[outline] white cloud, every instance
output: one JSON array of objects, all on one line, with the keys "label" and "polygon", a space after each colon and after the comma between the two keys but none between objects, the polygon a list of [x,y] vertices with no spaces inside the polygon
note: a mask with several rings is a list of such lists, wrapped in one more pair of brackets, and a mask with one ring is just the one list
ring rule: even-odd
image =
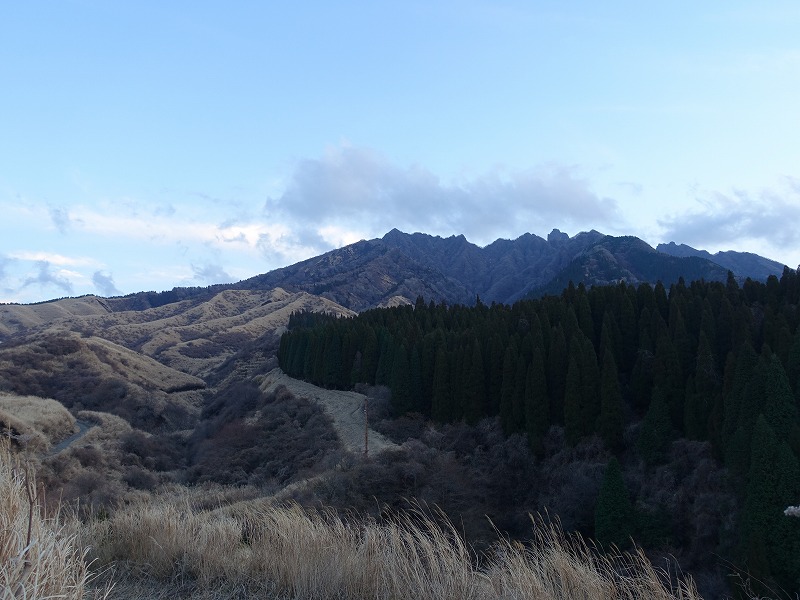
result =
[{"label": "white cloud", "polygon": [[65,256],[60,254],[41,251],[18,251],[16,252],[11,252],[8,256],[13,259],[38,262],[45,262],[49,264],[60,266],[86,266],[99,265],[99,262],[92,258],[88,257],[75,257]]},{"label": "white cloud", "polygon": [[116,287],[114,283],[113,277],[110,273],[106,273],[101,271],[95,271],[93,275],[92,280],[94,285],[102,296],[111,296],[120,295],[120,291]]},{"label": "white cloud", "polygon": [[294,229],[308,230],[320,235],[323,228],[365,232],[376,236],[395,227],[403,230],[445,234],[462,233],[472,240],[487,243],[498,237],[539,229],[549,229],[556,225],[575,228],[609,226],[622,220],[614,199],[597,196],[577,169],[558,165],[547,165],[530,170],[509,172],[496,171],[454,183],[442,182],[436,175],[419,166],[399,167],[372,150],[345,146],[327,150],[322,158],[299,161],[285,191],[279,196],[269,198],[265,205],[266,216],[290,223]]},{"label": "white cloud", "polygon": [[68,209],[61,207],[51,207],[49,210],[50,218],[55,226],[62,234],[66,232],[71,223]]},{"label": "white cloud", "polygon": [[202,265],[192,265],[192,269],[197,280],[207,285],[219,283],[228,283],[232,281],[231,276],[224,270],[223,265],[207,263]]},{"label": "white cloud", "polygon": [[46,261],[39,261],[36,275],[32,275],[28,277],[23,281],[22,285],[23,289],[34,285],[44,289],[57,288],[67,295],[73,294],[73,285],[67,276],[76,274],[73,272],[58,270],[54,271],[51,267],[51,264]]},{"label": "white cloud", "polygon": [[702,248],[729,249],[751,246],[764,250],[753,250],[776,260],[792,261],[783,257],[788,253],[796,252],[800,244],[800,230],[797,226],[800,221],[800,187],[795,179],[786,178],[779,190],[764,190],[758,193],[742,190],[735,190],[727,193],[715,192],[704,192],[697,197],[699,208],[679,214],[673,214],[658,220],[666,240],[685,243]]}]

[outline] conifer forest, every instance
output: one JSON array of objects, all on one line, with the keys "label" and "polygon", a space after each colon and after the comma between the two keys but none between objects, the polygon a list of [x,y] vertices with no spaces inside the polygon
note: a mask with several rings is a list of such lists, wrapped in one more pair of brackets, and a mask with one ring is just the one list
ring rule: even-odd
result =
[{"label": "conifer forest", "polygon": [[[280,343],[279,362],[284,372],[326,388],[350,389],[359,384],[389,387],[391,416],[439,425],[456,424],[474,427],[489,419],[499,424],[506,439],[517,435],[527,446],[526,478],[517,478],[515,485],[529,488],[493,501],[501,508],[524,496],[532,509],[543,508],[558,514],[559,506],[544,506],[536,487],[542,467],[553,462],[558,438],[565,449],[602,446],[602,482],[592,498],[592,519],[567,524],[603,544],[627,548],[632,541],[649,553],[679,556],[713,571],[750,574],[752,590],[800,590],[800,519],[784,515],[786,507],[800,503],[800,272],[786,268],[780,278],[739,282],[730,273],[727,282],[679,281],[671,286],[623,283],[588,288],[571,284],[561,294],[505,304],[448,305],[419,297],[415,305],[368,310],[350,319],[315,313],[295,313]],[[690,497],[676,502],[678,485],[691,469],[698,479]],[[700,454],[708,459],[698,468]]]}]

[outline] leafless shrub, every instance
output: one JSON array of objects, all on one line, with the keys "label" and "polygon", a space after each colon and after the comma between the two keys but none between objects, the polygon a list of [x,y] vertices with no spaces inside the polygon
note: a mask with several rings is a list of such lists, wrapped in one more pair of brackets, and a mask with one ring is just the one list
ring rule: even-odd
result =
[{"label": "leafless shrub", "polygon": [[89,445],[73,447],[70,451],[74,457],[78,460],[83,467],[92,469],[96,469],[104,465],[104,458],[102,452],[96,447]]},{"label": "leafless shrub", "polygon": [[151,472],[139,467],[133,466],[127,470],[123,476],[123,481],[133,488],[140,490],[153,490],[156,486],[158,482],[158,478]]}]

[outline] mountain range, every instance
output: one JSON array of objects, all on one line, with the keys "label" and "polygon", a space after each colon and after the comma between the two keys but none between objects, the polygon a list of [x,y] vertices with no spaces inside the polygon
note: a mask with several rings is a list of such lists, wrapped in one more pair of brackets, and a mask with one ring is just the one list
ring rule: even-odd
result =
[{"label": "mountain range", "polygon": [[[771,275],[780,276],[785,268],[781,263],[750,253],[727,251],[714,254],[672,242],[652,247],[635,236],[609,236],[594,230],[571,237],[555,228],[545,239],[528,232],[514,240],[499,239],[483,248],[471,243],[462,235],[444,238],[421,233],[408,234],[394,229],[380,238],[360,241],[306,260],[234,283],[213,285],[208,287],[183,287],[164,292],[141,292],[124,296],[97,300],[107,312],[146,310],[180,301],[204,302],[225,290],[268,291],[278,287],[289,292],[304,292],[325,298],[347,309],[358,312],[369,308],[414,302],[420,295],[427,301],[472,304],[479,296],[483,302],[512,303],[523,298],[560,293],[570,282],[592,286],[626,281],[630,284],[663,282],[667,287],[682,277],[687,282],[698,279],[725,281],[730,270],[740,282],[748,278],[764,281]],[[0,317],[0,334],[19,329]],[[37,311],[57,314],[61,310],[51,307]]]},{"label": "mountain range", "polygon": [[713,254],[684,245],[662,244],[655,249],[635,236],[614,237],[595,231],[583,232],[571,237],[555,228],[545,239],[529,233],[512,240],[500,239],[484,247],[477,246],[461,235],[444,238],[421,233],[408,234],[394,229],[381,238],[360,241],[307,260],[235,283],[205,288],[185,288],[159,294],[139,294],[113,301],[129,308],[159,304],[185,296],[232,288],[255,290],[265,290],[280,287],[289,291],[303,291],[324,297],[357,312],[374,307],[413,302],[419,297],[438,302],[472,304],[479,296],[483,302],[511,303],[522,298],[560,293],[570,282],[591,286],[625,281],[631,284],[663,282],[667,287],[682,277],[686,280],[725,280],[730,270],[740,282],[748,278],[764,281],[770,275],[780,276],[785,265],[750,253],[726,252]]}]

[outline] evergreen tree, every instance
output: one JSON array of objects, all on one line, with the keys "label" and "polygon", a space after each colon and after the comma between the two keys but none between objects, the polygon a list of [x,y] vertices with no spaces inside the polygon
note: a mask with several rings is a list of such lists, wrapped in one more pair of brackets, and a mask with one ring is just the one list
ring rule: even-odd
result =
[{"label": "evergreen tree", "polygon": [[786,372],[787,377],[790,387],[794,394],[797,403],[800,404],[800,326],[795,333],[793,341],[788,353],[787,359]]},{"label": "evergreen tree", "polygon": [[752,438],[751,459],[743,517],[742,553],[752,574],[762,581],[774,578],[780,586],[797,589],[800,578],[800,536],[800,532],[795,519],[789,519],[783,515],[784,508],[796,502],[800,491],[800,471],[797,460],[784,441],[780,442],[764,416],[760,414],[755,425]]},{"label": "evergreen tree", "polygon": [[[724,446],[728,446],[740,424],[740,418],[745,391],[753,377],[758,361],[758,356],[750,344],[746,343],[740,348],[735,361],[735,367],[729,379],[730,382],[724,396],[724,412],[722,437]],[[747,419],[752,424],[757,414],[757,412],[747,415]]]},{"label": "evergreen tree", "polygon": [[429,407],[423,394],[422,373],[422,365],[419,351],[416,345],[412,347],[409,356],[409,369],[410,373],[409,377],[410,385],[410,409],[423,414],[427,414]]},{"label": "evergreen tree", "polygon": [[616,452],[623,448],[623,434],[624,418],[622,397],[619,386],[618,371],[612,352],[606,351],[604,358],[601,385],[601,410],[598,425],[598,431],[609,449]]},{"label": "evergreen tree", "polygon": [[413,405],[411,394],[411,387],[410,366],[408,356],[408,352],[403,344],[393,353],[394,359],[390,376],[390,387],[392,395],[392,404],[393,410],[396,415],[401,415],[406,413],[412,409]]},{"label": "evergreen tree", "polygon": [[[642,347],[638,352],[633,368],[630,374],[630,387],[632,402],[635,408],[642,412],[645,410],[649,403],[653,387],[653,370],[654,356],[652,352]],[[649,335],[645,332],[644,336],[646,339]]]},{"label": "evergreen tree", "polygon": [[489,369],[487,375],[487,412],[488,416],[499,415],[502,395],[502,386],[504,367],[504,356],[505,354],[502,340],[499,334],[496,333],[490,337],[488,361]]},{"label": "evergreen tree", "polygon": [[463,376],[464,382],[464,416],[468,424],[474,425],[485,415],[483,405],[485,394],[485,383],[483,361],[479,343],[475,340],[472,345],[472,350],[469,354],[469,358],[465,359]]},{"label": "evergreen tree", "polygon": [[593,432],[601,410],[601,394],[599,393],[601,380],[600,371],[594,346],[590,340],[584,336],[580,336],[581,350],[581,370],[582,400],[581,407],[584,426],[584,435]]},{"label": "evergreen tree", "polygon": [[566,388],[564,398],[564,419],[566,440],[571,445],[575,445],[585,432],[585,425],[583,422],[582,402],[583,390],[581,383],[581,375],[578,361],[574,355],[569,358],[569,366],[567,371]]},{"label": "evergreen tree", "polygon": [[592,342],[596,339],[590,304],[586,295],[585,286],[581,283],[578,288],[579,292],[576,301],[575,313],[579,327],[583,335]]},{"label": "evergreen tree", "polygon": [[375,382],[379,358],[379,345],[377,336],[373,327],[367,327],[365,332],[364,345],[362,355],[362,360],[361,375],[359,381],[367,383],[374,384]]},{"label": "evergreen tree", "polygon": [[607,466],[601,486],[595,510],[595,537],[599,543],[606,547],[615,546],[620,549],[625,549],[631,545],[630,537],[633,531],[633,526],[635,519],[634,510],[622,474],[620,465],[616,458],[612,458]]},{"label": "evergreen tree", "polygon": [[452,418],[452,410],[451,406],[452,402],[450,382],[450,366],[447,354],[444,347],[440,347],[437,351],[434,370],[433,388],[431,402],[431,415],[432,419],[440,423],[449,422]]},{"label": "evergreen tree", "polygon": [[674,427],[681,432],[683,428],[683,404],[685,393],[685,387],[681,368],[677,353],[667,332],[666,328],[662,326],[656,342],[656,350],[653,365],[653,385],[660,388],[664,391],[670,410],[670,414]]},{"label": "evergreen tree", "polygon": [[732,336],[734,307],[727,297],[722,297],[719,308],[715,316],[717,337],[717,354],[721,359],[727,356],[729,352],[733,351],[733,334]]},{"label": "evergreen tree", "polygon": [[684,409],[684,433],[689,439],[702,440],[708,439],[708,430],[712,409],[715,405],[719,381],[710,343],[704,331],[701,331],[696,356],[695,376],[689,378]]},{"label": "evergreen tree", "polygon": [[541,451],[543,438],[549,428],[550,422],[550,414],[545,375],[543,352],[542,348],[535,348],[533,359],[527,373],[525,392],[525,420],[529,446],[537,452]]},{"label": "evergreen tree", "polygon": [[551,414],[551,423],[563,424],[564,414],[564,404],[566,377],[568,369],[568,360],[566,342],[563,330],[559,324],[553,330],[550,352],[547,358],[547,386],[550,398]]},{"label": "evergreen tree", "polygon": [[385,330],[379,337],[379,352],[375,377],[375,383],[378,385],[389,385],[392,371],[392,366],[394,361],[395,341],[392,335]]},{"label": "evergreen tree", "polygon": [[[769,359],[769,349],[765,348],[767,353],[760,356],[744,382],[736,425],[732,439],[725,446],[725,455],[726,465],[738,475],[743,476],[748,472],[750,465],[750,457],[752,434],[757,418],[764,410],[766,402],[766,383]],[[744,361],[749,357],[745,356]]]},{"label": "evergreen tree", "polygon": [[659,280],[654,287],[653,292],[657,313],[663,321],[667,321],[669,314],[669,301],[664,284]]},{"label": "evergreen tree", "polygon": [[612,352],[615,364],[619,365],[622,360],[622,336],[619,328],[613,315],[610,311],[606,311],[603,317],[598,356],[603,357],[608,350]]},{"label": "evergreen tree", "polygon": [[513,347],[509,346],[506,350],[503,365],[503,376],[501,390],[500,418],[504,432],[508,435],[514,432],[514,393],[516,388],[517,360],[517,353]]},{"label": "evergreen tree", "polygon": [[670,315],[669,324],[670,338],[679,364],[683,375],[687,376],[693,373],[692,356],[693,358],[691,339],[688,332],[680,306],[680,302],[676,299],[670,303]]},{"label": "evergreen tree", "polygon": [[515,386],[513,396],[512,410],[513,416],[512,432],[517,433],[525,431],[525,391],[526,379],[528,368],[526,362],[521,358],[517,360],[517,368],[515,378]]},{"label": "evergreen tree", "polygon": [[636,315],[634,306],[630,294],[624,293],[621,300],[620,310],[619,327],[621,336],[622,354],[622,359],[619,365],[620,370],[624,372],[629,372],[635,363],[638,346],[638,332]]},{"label": "evergreen tree", "polygon": [[800,428],[798,424],[798,410],[784,370],[778,356],[773,354],[769,359],[765,375],[764,389],[765,401],[763,412],[767,422],[775,433],[779,440],[788,442],[795,452],[800,452]]},{"label": "evergreen tree", "polygon": [[640,455],[647,465],[651,466],[662,462],[666,455],[669,443],[672,438],[672,425],[665,393],[661,388],[653,388],[652,399],[639,431],[637,442],[637,448]]}]

